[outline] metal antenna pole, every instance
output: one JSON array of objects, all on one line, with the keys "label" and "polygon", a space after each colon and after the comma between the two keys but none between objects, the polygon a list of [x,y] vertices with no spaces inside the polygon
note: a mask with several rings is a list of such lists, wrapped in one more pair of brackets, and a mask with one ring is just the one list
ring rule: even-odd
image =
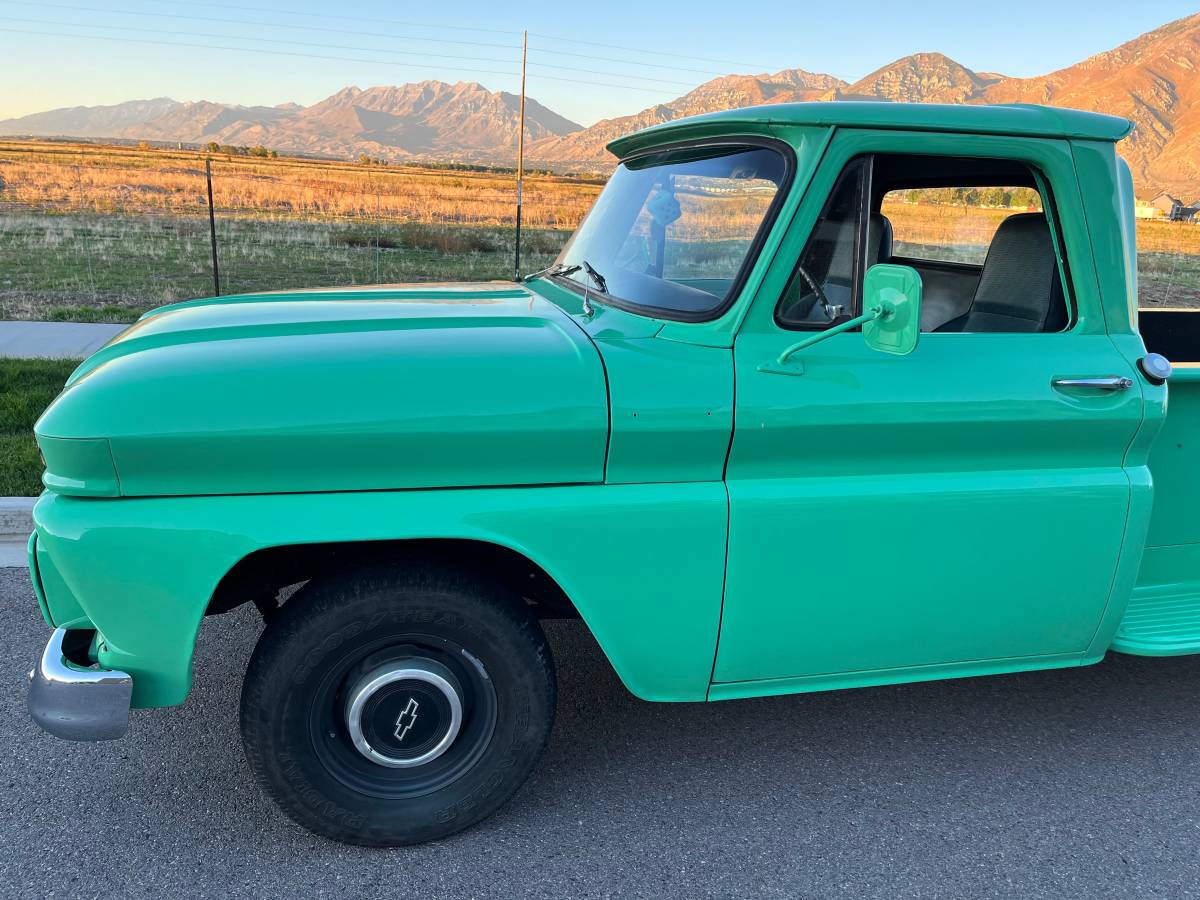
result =
[{"label": "metal antenna pole", "polygon": [[527,51],[527,31],[523,31],[523,39],[518,144],[517,171],[516,215],[514,269],[514,280],[520,281],[520,257],[523,192],[523,151],[525,128],[526,63]]}]

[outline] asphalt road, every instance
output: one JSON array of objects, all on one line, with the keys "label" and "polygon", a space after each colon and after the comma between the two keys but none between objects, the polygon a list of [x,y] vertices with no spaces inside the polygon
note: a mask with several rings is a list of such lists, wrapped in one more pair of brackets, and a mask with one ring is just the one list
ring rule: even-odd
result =
[{"label": "asphalt road", "polygon": [[183,708],[135,713],[130,734],[121,742],[86,746],[60,742],[38,731],[25,713],[25,674],[46,636],[24,571],[0,569],[0,630],[7,647],[0,674],[0,892],[7,896],[560,897],[606,896],[933,897],[1200,897],[1200,715],[1197,710],[1200,659],[1142,660],[1117,656],[1087,669],[704,705],[663,705],[637,702],[618,684],[595,645],[577,624],[552,629],[560,677],[560,706],[550,749],[535,777],[502,812],[462,835],[425,847],[384,851],[342,846],[313,837],[278,814],[250,780],[237,733],[237,700],[242,671],[259,630],[249,609],[213,620],[202,629],[193,695]]}]

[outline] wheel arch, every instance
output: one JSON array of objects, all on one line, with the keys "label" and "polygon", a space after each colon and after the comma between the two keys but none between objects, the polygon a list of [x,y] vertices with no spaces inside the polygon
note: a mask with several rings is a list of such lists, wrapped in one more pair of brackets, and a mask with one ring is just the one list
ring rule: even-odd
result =
[{"label": "wheel arch", "polygon": [[438,565],[498,579],[533,607],[538,618],[581,618],[579,610],[556,578],[528,554],[501,543],[473,538],[458,537],[379,540],[346,540],[311,543],[281,544],[260,548],[245,555],[223,575],[207,604],[205,617],[222,614],[252,602],[267,614],[284,590],[317,577],[327,577],[350,569],[380,563],[412,567]]}]

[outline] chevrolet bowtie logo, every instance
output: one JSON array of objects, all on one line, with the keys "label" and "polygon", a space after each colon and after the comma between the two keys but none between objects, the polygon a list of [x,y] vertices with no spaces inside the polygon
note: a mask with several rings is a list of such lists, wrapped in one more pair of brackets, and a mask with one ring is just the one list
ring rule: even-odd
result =
[{"label": "chevrolet bowtie logo", "polygon": [[394,734],[397,741],[402,743],[410,729],[413,727],[417,718],[417,713],[419,705],[415,699],[410,697],[407,704],[398,716],[396,721]]}]

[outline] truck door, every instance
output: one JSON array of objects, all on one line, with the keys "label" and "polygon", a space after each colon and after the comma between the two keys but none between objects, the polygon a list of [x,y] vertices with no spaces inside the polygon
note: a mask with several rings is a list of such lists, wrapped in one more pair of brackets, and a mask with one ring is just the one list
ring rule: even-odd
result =
[{"label": "truck door", "polygon": [[[1079,658],[1101,619],[1122,546],[1130,489],[1122,459],[1143,414],[1137,378],[1107,337],[1068,145],[1061,141],[845,130],[835,136],[735,342],[735,431],[726,472],[731,513],[727,583],[712,695],[736,695],[735,682],[780,678],[780,692],[836,682],[855,684],[1063,665]],[[785,366],[773,364],[783,348],[859,313],[863,273],[874,262],[904,263],[922,272],[926,295],[920,344],[908,357],[871,351],[858,331],[839,334],[800,352]]]}]

